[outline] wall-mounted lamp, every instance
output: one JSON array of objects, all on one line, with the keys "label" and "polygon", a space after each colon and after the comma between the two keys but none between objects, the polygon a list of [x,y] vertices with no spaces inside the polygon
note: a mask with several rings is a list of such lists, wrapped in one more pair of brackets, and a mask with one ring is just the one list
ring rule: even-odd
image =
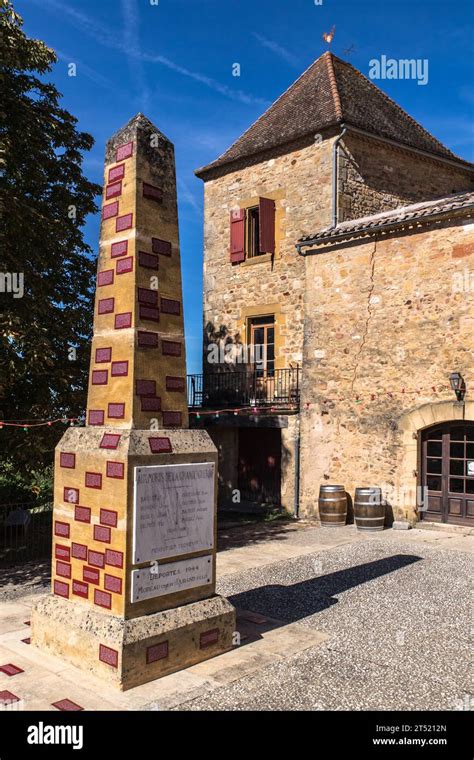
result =
[{"label": "wall-mounted lamp", "polygon": [[460,373],[456,372],[452,372],[450,376],[450,380],[451,388],[455,393],[457,401],[462,402],[464,398],[466,391],[466,387],[465,382],[463,378]]}]

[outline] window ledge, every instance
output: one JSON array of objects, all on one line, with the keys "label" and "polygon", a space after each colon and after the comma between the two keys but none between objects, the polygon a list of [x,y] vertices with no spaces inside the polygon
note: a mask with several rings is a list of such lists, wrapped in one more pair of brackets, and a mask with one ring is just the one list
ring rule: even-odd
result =
[{"label": "window ledge", "polygon": [[268,254],[263,254],[255,257],[247,258],[242,262],[241,261],[240,266],[250,266],[255,264],[272,262],[272,258],[273,260],[277,256],[270,253]]}]

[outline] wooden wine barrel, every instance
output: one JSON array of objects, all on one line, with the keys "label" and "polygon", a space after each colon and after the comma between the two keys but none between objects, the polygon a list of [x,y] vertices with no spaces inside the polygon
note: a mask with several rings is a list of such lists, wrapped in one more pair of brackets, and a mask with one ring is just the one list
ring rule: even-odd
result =
[{"label": "wooden wine barrel", "polygon": [[382,500],[381,489],[377,487],[363,487],[355,489],[354,512],[355,522],[358,530],[369,531],[381,531],[384,529],[385,511],[385,506]]},{"label": "wooden wine barrel", "polygon": [[346,525],[347,511],[347,496],[344,486],[340,485],[321,485],[319,496],[319,514],[322,527],[340,527]]}]

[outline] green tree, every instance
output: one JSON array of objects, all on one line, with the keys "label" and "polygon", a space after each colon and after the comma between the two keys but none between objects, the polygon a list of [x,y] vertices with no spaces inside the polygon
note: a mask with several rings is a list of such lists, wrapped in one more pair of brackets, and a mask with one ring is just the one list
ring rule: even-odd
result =
[{"label": "green tree", "polygon": [[[1,190],[0,227],[0,420],[23,420],[73,417],[83,412],[85,406],[92,320],[93,273],[95,268],[91,249],[84,241],[82,229],[87,215],[96,211],[95,198],[102,188],[86,179],[82,172],[83,152],[92,149],[93,137],[76,129],[77,119],[60,106],[61,93],[43,78],[57,60],[55,53],[42,42],[27,37],[22,29],[23,21],[9,0],[0,0],[1,92],[0,119],[0,186]],[[55,444],[65,428],[59,426],[32,428],[28,433],[10,427],[0,430],[0,457],[13,460],[18,466],[28,469],[50,464]],[[11,277],[16,274],[23,275],[23,296],[4,291],[14,286],[21,295],[21,280]],[[76,359],[71,361],[71,348],[76,350]]]}]

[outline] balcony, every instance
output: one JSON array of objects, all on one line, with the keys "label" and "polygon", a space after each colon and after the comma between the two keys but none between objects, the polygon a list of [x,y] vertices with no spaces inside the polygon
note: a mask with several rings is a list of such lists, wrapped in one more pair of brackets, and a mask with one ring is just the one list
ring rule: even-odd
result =
[{"label": "balcony", "polygon": [[300,392],[300,378],[301,368],[275,369],[272,374],[265,374],[260,370],[242,370],[225,372],[188,375],[187,379],[188,403],[190,408],[235,408],[250,407],[265,408],[276,411],[285,409],[294,410],[299,408]]}]

